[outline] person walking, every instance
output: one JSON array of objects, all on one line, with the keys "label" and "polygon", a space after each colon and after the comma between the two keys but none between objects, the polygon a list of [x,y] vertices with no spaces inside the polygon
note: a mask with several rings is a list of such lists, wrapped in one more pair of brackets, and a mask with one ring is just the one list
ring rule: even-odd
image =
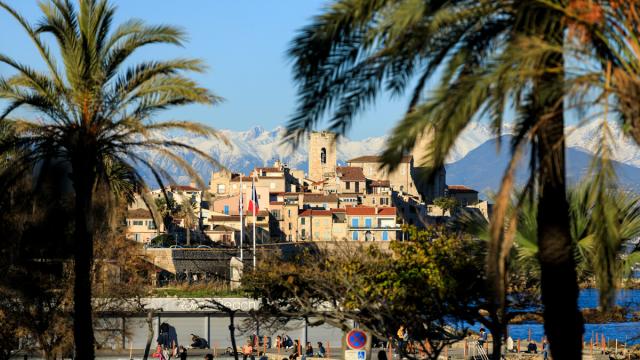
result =
[{"label": "person walking", "polygon": [[548,358],[550,351],[550,346],[547,340],[545,339],[544,338],[542,347],[543,357],[544,360],[548,360]]},{"label": "person walking", "polygon": [[483,348],[484,348],[484,344],[487,343],[488,336],[487,333],[484,328],[480,328],[479,333],[478,345]]}]

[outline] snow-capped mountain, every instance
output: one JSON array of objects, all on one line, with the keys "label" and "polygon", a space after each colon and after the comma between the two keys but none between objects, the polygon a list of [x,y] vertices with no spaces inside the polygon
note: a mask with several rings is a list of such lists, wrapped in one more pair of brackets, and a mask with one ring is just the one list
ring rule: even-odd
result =
[{"label": "snow-capped mountain", "polygon": [[[247,172],[255,166],[267,166],[272,164],[274,160],[280,160],[293,168],[307,169],[307,145],[304,141],[295,149],[281,140],[285,130],[282,126],[268,131],[259,125],[244,131],[221,130],[221,134],[229,141],[230,146],[226,146],[220,139],[179,135],[167,135],[168,138],[189,144],[210,155],[230,170]],[[453,163],[462,159],[479,146],[496,137],[487,125],[480,123],[472,123],[462,134],[449,155],[447,162]],[[363,155],[380,153],[385,146],[386,136],[379,136],[360,140],[340,139],[337,146],[338,163],[344,163],[348,159]],[[586,153],[593,153],[597,147],[600,128],[599,123],[593,122],[583,126],[567,128],[567,146]],[[624,138],[618,125],[611,124],[614,147],[614,159],[630,166],[640,167],[640,150],[631,139]],[[183,152],[183,157],[207,180],[212,169],[208,163],[203,162],[188,152]],[[186,181],[186,177],[166,159],[154,158],[156,162],[173,175],[176,181]],[[511,128],[505,127],[502,135],[512,134]]]}]

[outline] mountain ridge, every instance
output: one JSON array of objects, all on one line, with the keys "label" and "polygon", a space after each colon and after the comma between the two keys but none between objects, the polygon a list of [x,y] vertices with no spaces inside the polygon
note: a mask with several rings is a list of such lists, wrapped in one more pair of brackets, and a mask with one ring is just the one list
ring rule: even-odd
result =
[{"label": "mountain ridge", "polygon": [[[163,135],[168,139],[184,142],[203,151],[219,161],[221,165],[233,171],[248,173],[254,167],[271,165],[275,160],[279,160],[293,168],[307,170],[307,140],[302,141],[296,150],[281,140],[286,130],[281,126],[270,130],[258,125],[243,131],[219,130],[221,135],[227,138],[232,146],[227,148],[221,140],[196,136],[188,136],[180,134]],[[447,159],[448,166],[463,159],[473,151],[497,138],[485,124],[473,123],[465,129],[452,149]],[[355,141],[345,137],[340,138],[337,145],[337,158],[339,164],[343,164],[349,159],[364,155],[378,154],[384,149],[387,136],[378,136]],[[599,128],[597,122],[582,127],[567,127],[567,148],[587,154],[593,154],[596,148]],[[613,159],[631,167],[640,168],[640,151],[631,140],[624,138],[619,126],[611,126],[615,146]],[[181,151],[181,155],[207,181],[214,167],[186,151]],[[153,160],[173,176],[176,182],[188,182],[188,178],[182,173],[167,159],[157,155],[148,153],[147,157]],[[140,169],[147,180],[153,178],[148,170]],[[505,127],[502,132],[506,137],[512,133],[510,127]],[[504,139],[503,148],[508,149],[508,139]]]}]

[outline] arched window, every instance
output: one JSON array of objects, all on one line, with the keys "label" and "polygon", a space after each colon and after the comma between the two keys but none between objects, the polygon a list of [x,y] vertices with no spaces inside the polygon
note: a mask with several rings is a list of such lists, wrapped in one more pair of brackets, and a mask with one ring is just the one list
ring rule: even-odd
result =
[{"label": "arched window", "polygon": [[323,147],[321,150],[320,156],[321,160],[322,165],[323,164],[326,164],[326,148]]}]

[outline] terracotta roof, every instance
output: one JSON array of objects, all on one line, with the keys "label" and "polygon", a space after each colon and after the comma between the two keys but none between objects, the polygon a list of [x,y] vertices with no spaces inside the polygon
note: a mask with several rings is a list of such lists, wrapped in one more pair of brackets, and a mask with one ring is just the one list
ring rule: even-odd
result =
[{"label": "terracotta roof", "polygon": [[348,166],[346,167],[336,167],[336,172],[339,178],[343,181],[365,181],[366,178],[361,167],[354,167]]},{"label": "terracotta roof", "polygon": [[[361,163],[379,163],[383,162],[381,156],[369,155],[364,155],[366,156],[362,156],[351,159],[346,162],[350,163],[352,162]],[[400,163],[410,163],[412,159],[412,155],[406,155],[401,158]]]},{"label": "terracotta roof", "polygon": [[378,215],[391,215],[395,216],[396,214],[396,208],[394,207],[386,207],[384,208],[379,208],[378,211]]},{"label": "terracotta roof", "polygon": [[336,195],[340,198],[351,197],[357,197],[363,194],[357,193],[341,193]]},{"label": "terracotta roof", "polygon": [[448,189],[449,193],[477,193],[479,192],[475,190],[463,185],[448,185]]},{"label": "terracotta roof", "polygon": [[189,185],[170,185],[170,189],[172,190],[187,191],[198,191],[200,190],[196,188]]},{"label": "terracotta roof", "polygon": [[372,180],[370,184],[371,187],[390,187],[390,181],[388,180]]},{"label": "terracotta roof", "polygon": [[328,210],[320,210],[304,209],[306,210],[302,210],[299,214],[300,217],[317,216],[331,216],[332,212]]},{"label": "terracotta roof", "polygon": [[349,215],[376,215],[376,208],[372,207],[347,207],[346,210],[346,214]]},{"label": "terracotta roof", "polygon": [[333,208],[335,209],[331,209],[329,210],[333,213],[342,213],[346,212],[346,209],[344,208]]},{"label": "terracotta roof", "polygon": [[339,197],[334,194],[324,195],[326,194],[320,194],[306,193],[303,198],[304,202],[324,203],[325,202],[329,203],[330,202],[337,202]]},{"label": "terracotta roof", "polygon": [[[234,174],[230,180],[230,182],[239,182],[240,180],[240,175],[236,174]],[[252,180],[252,178],[248,176],[242,176],[242,181],[245,182],[249,182],[249,184]]]},{"label": "terracotta roof", "polygon": [[269,172],[279,172],[283,171],[279,168],[275,167],[256,167],[255,169],[260,171]]},{"label": "terracotta roof", "polygon": [[140,208],[137,209],[127,210],[127,216],[125,216],[129,219],[151,219],[153,218],[152,214],[149,210]]}]

